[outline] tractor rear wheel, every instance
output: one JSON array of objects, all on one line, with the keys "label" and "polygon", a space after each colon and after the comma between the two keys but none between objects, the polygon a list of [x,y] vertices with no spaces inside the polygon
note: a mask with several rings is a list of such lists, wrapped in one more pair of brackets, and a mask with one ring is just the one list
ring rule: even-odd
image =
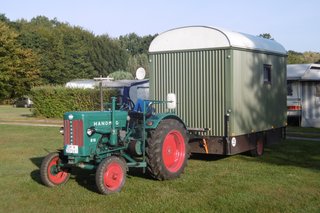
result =
[{"label": "tractor rear wheel", "polygon": [[101,194],[105,194],[105,195],[113,193],[118,192],[121,190],[125,183],[126,177],[126,165],[124,160],[119,157],[115,156],[111,156],[103,160],[99,165],[96,172],[96,183],[98,190]]},{"label": "tractor rear wheel", "polygon": [[147,144],[146,153],[147,158],[148,170],[152,176],[156,179],[161,180],[173,179],[179,177],[181,173],[183,173],[184,169],[187,164],[187,160],[189,156],[189,148],[187,136],[186,131],[182,123],[174,119],[166,119],[161,121],[157,128],[149,133]]},{"label": "tractor rear wheel", "polygon": [[70,176],[69,170],[65,168],[59,168],[59,163],[60,159],[59,157],[59,153],[55,152],[56,153],[51,153],[46,156],[42,162],[40,169],[40,176],[43,183],[47,186],[51,187],[63,184],[67,182],[69,180]]}]

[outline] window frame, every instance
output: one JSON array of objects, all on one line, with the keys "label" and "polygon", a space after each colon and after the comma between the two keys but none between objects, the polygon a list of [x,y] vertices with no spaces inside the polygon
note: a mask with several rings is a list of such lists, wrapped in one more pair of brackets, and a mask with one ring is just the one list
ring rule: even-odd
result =
[{"label": "window frame", "polygon": [[264,64],[263,67],[263,83],[266,84],[272,84],[272,65],[268,64]]}]

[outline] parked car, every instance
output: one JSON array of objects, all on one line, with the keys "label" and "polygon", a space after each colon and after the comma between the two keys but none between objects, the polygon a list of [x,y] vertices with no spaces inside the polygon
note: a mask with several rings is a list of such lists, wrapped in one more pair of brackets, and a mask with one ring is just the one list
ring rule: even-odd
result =
[{"label": "parked car", "polygon": [[13,107],[21,107],[30,108],[34,105],[33,104],[32,100],[28,97],[21,97],[17,99],[16,99],[13,105]]}]

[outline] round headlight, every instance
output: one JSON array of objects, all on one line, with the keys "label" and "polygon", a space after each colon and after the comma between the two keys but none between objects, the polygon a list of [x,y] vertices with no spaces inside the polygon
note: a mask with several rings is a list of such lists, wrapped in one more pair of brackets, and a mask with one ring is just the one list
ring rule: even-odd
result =
[{"label": "round headlight", "polygon": [[69,114],[68,118],[70,119],[68,120],[73,120],[73,116],[74,117],[72,114]]},{"label": "round headlight", "polygon": [[59,130],[60,134],[63,135],[64,135],[64,127],[61,127]]},{"label": "round headlight", "polygon": [[95,129],[93,128],[88,128],[87,131],[87,135],[90,136],[94,134],[95,133]]}]

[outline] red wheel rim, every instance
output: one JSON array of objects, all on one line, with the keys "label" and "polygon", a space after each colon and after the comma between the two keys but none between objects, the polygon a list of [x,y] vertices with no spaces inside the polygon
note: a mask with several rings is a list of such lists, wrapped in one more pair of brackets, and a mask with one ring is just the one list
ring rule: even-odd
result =
[{"label": "red wheel rim", "polygon": [[175,130],[171,130],[166,136],[164,140],[162,152],[163,161],[166,168],[171,172],[176,172],[180,169],[184,162],[185,158],[185,148],[184,138],[180,132]]},{"label": "red wheel rim", "polygon": [[62,171],[57,171],[57,166],[59,159],[59,157],[57,156],[50,161],[48,168],[48,177],[51,182],[55,184],[60,184],[64,182],[68,177],[68,172]]},{"label": "red wheel rim", "polygon": [[104,183],[107,188],[112,191],[116,191],[121,185],[123,181],[124,175],[124,173],[121,166],[117,163],[114,162],[110,163],[106,170],[104,174]]}]

